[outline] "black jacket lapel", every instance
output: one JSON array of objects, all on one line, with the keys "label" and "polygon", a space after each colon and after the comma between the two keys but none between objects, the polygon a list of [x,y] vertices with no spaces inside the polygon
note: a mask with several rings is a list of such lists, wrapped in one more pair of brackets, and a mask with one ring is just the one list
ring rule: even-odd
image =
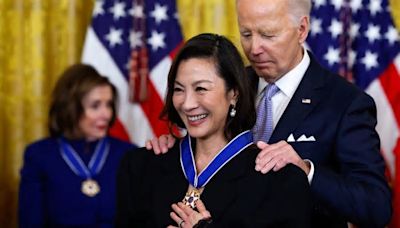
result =
[{"label": "black jacket lapel", "polygon": [[310,55],[311,61],[310,65],[305,74],[297,89],[280,119],[275,128],[269,141],[269,143],[275,143],[281,140],[286,140],[291,133],[294,132],[297,127],[310,113],[319,103],[323,98],[326,91],[324,88],[325,81],[323,75],[323,70],[319,64],[315,61],[311,54]]},{"label": "black jacket lapel", "polygon": [[[239,197],[237,190],[238,189],[237,185],[240,185],[240,178],[242,178],[250,167],[248,166],[254,164],[254,160],[249,158],[248,150],[247,149],[243,151],[224,166],[210,181],[206,186],[201,196],[201,198],[204,202],[207,209],[210,211],[214,221],[216,221],[228,211],[230,206],[237,197]],[[252,167],[250,169],[254,169]]]},{"label": "black jacket lapel", "polygon": [[[158,183],[153,183],[157,187],[153,187],[154,191],[152,194],[154,194],[153,198],[155,207],[157,208],[157,214],[153,216],[159,218],[155,220],[161,223],[154,226],[169,225],[176,225],[174,221],[171,219],[169,214],[173,211],[171,207],[171,204],[181,202],[185,195],[186,191],[188,187],[188,183],[182,171],[179,160],[179,147],[175,146],[171,151],[166,154],[162,155],[158,155],[160,160],[155,167],[158,167],[160,177]],[[160,158],[164,155],[164,159]]]}]

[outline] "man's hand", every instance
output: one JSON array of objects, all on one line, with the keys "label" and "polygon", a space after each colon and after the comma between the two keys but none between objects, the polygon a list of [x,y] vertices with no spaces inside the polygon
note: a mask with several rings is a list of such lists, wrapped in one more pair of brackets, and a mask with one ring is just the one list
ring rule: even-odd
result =
[{"label": "man's hand", "polygon": [[170,135],[162,135],[158,138],[154,138],[150,140],[146,141],[145,147],[149,150],[153,149],[153,150],[156,155],[163,154],[167,153],[170,148],[172,148],[175,143],[176,140],[175,139],[172,135],[168,134]]},{"label": "man's hand", "polygon": [[265,174],[271,170],[275,171],[279,170],[288,164],[291,163],[299,167],[308,175],[310,171],[310,165],[304,161],[297,153],[290,144],[285,141],[281,141],[277,143],[273,144],[268,144],[261,141],[257,141],[257,147],[262,150],[258,155],[256,159],[256,164],[255,169],[260,172]]}]

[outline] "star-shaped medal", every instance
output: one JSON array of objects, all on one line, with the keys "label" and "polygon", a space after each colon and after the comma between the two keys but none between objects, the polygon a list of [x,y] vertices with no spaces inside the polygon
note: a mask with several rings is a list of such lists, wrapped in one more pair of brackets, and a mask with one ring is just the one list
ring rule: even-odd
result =
[{"label": "star-shaped medal", "polygon": [[189,206],[193,209],[196,208],[196,203],[200,198],[200,192],[196,189],[194,189],[189,192],[187,192],[183,200],[183,202],[184,204]]}]

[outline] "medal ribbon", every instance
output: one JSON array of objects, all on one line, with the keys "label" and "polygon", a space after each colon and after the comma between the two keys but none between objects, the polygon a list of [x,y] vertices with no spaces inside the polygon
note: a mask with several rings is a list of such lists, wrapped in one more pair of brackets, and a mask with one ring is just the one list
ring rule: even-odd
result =
[{"label": "medal ribbon", "polygon": [[100,172],[105,162],[109,152],[109,146],[108,142],[107,137],[104,138],[99,141],[96,146],[95,151],[91,158],[87,167],[77,153],[70,144],[68,144],[65,138],[61,137],[59,140],[60,145],[60,149],[62,157],[70,168],[75,174],[86,179],[91,179],[95,175]]},{"label": "medal ribbon", "polygon": [[213,176],[227,163],[233,158],[246,148],[253,143],[253,138],[252,134],[249,130],[243,132],[230,141],[213,159],[201,173],[197,177],[197,172],[195,167],[195,163],[193,151],[191,145],[190,135],[184,136],[186,137],[181,140],[180,147],[181,158],[180,159],[182,168],[186,178],[192,186],[196,188],[200,188],[206,185]]}]

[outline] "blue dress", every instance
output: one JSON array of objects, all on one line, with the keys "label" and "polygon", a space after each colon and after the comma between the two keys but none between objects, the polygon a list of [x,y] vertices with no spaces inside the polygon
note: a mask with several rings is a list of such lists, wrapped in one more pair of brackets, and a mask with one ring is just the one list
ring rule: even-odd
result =
[{"label": "blue dress", "polygon": [[[75,174],[67,164],[61,155],[59,141],[55,138],[47,138],[30,144],[26,149],[24,156],[24,164],[21,171],[21,178],[19,194],[19,225],[21,228],[30,227],[113,227],[115,213],[116,179],[116,173],[122,156],[129,150],[136,147],[131,144],[108,136],[110,149],[106,160],[103,167],[93,179],[98,182],[101,190],[95,197],[88,197],[81,192],[81,185],[84,178]],[[83,162],[87,165],[90,159],[93,154],[98,141],[92,142],[87,142],[84,140],[69,140],[67,141],[81,158]]]}]

